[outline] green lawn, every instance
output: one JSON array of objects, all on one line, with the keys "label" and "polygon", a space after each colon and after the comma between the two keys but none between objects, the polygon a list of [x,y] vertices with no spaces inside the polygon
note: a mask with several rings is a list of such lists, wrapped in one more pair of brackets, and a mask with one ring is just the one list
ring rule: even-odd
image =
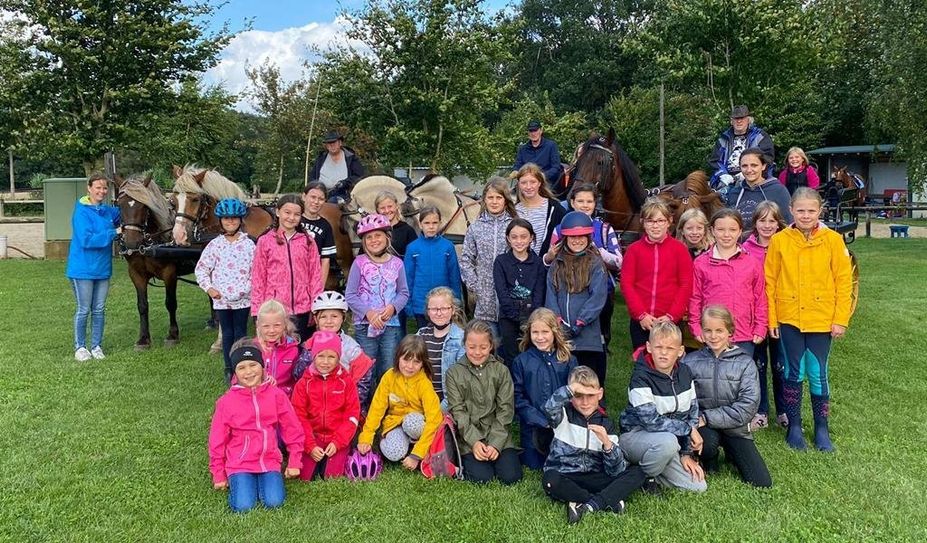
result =
[{"label": "green lawn", "polygon": [[[287,483],[288,499],[283,509],[236,516],[228,513],[224,494],[211,490],[205,441],[214,401],[222,392],[220,359],[205,354],[214,334],[203,329],[206,312],[205,297],[193,286],[181,285],[181,345],[167,351],[159,344],[166,331],[162,290],[152,293],[152,330],[157,346],[142,354],[131,349],[138,331],[133,290],[121,262],[109,297],[105,361],[77,364],[71,355],[73,300],[60,262],[0,261],[0,354],[5,370],[0,375],[0,401],[4,422],[0,445],[0,541],[366,541],[618,541],[633,540],[744,541],[923,541],[927,533],[927,461],[922,454],[927,443],[927,416],[921,403],[927,396],[924,362],[927,297],[927,240],[858,240],[852,247],[859,257],[862,273],[861,302],[846,338],[838,343],[832,355],[833,425],[837,454],[789,451],[778,429],[763,430],[757,440],[775,481],[770,491],[748,489],[728,470],[710,479],[708,493],[698,496],[672,492],[661,498],[635,497],[623,517],[599,513],[568,529],[562,507],[543,496],[536,472],[512,488],[430,480],[396,469],[388,469],[376,483],[352,484],[347,482]],[[607,397],[613,416],[623,407],[630,366],[626,355],[611,358]],[[622,307],[616,308],[617,352],[627,353],[626,316]]]}]

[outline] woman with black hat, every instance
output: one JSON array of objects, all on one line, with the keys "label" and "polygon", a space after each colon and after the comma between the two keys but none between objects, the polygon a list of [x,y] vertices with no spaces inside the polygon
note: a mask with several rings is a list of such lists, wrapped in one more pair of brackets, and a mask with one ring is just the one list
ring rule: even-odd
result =
[{"label": "woman with black hat", "polygon": [[329,191],[329,201],[345,200],[353,186],[359,179],[365,176],[365,169],[353,149],[343,146],[343,136],[334,130],[324,134],[323,141],[325,149],[316,158],[310,177],[310,181],[321,181]]}]

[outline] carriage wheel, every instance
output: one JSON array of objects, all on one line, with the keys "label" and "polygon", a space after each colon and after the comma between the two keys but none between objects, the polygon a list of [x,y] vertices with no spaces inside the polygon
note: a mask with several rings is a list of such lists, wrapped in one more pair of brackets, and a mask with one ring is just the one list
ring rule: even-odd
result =
[{"label": "carriage wheel", "polygon": [[851,306],[851,316],[854,314],[858,304],[859,296],[859,289],[860,277],[858,260],[855,254],[850,250],[851,267],[852,273]]}]

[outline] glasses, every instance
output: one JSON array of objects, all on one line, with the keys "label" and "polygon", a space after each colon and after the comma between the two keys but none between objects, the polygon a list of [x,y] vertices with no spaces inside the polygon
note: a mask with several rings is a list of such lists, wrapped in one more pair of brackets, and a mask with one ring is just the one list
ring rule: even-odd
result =
[{"label": "glasses", "polygon": [[444,306],[446,307],[431,307],[427,308],[427,311],[437,313],[441,313],[450,312],[453,308],[449,306]]},{"label": "glasses", "polygon": [[664,218],[660,218],[662,219],[645,219],[643,223],[651,225],[656,225],[667,224],[668,220]]}]

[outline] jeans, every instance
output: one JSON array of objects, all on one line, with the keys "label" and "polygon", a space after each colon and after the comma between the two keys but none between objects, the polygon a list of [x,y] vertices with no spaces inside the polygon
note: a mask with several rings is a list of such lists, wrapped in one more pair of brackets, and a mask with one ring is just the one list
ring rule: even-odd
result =
[{"label": "jeans", "polygon": [[229,505],[233,512],[245,512],[255,507],[259,501],[267,508],[276,508],[283,504],[285,497],[285,487],[282,473],[278,471],[260,473],[240,473],[232,474],[229,478]]},{"label": "jeans", "polygon": [[365,324],[356,324],[355,329],[355,339],[363,350],[374,362],[374,374],[375,384],[379,383],[380,379],[394,364],[395,352],[399,342],[404,334],[399,326],[386,326],[382,334],[376,337],[367,337],[369,325]]},{"label": "jeans", "polygon": [[248,318],[250,313],[250,307],[238,309],[220,309],[215,311],[219,324],[222,335],[222,345],[226,380],[229,380],[234,373],[234,368],[231,363],[230,356],[231,347],[237,341],[247,335]]},{"label": "jeans", "polygon": [[77,307],[74,319],[74,350],[87,346],[86,341],[86,326],[89,315],[91,322],[91,349],[100,346],[103,340],[105,303],[109,288],[110,279],[70,279],[77,303]]}]

